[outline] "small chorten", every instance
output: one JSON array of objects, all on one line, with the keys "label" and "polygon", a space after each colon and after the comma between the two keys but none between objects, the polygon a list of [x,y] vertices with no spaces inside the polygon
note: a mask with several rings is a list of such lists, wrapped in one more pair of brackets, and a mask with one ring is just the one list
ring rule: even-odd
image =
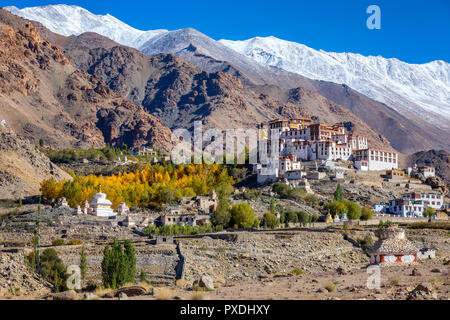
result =
[{"label": "small chorten", "polygon": [[333,219],[330,213],[328,213],[325,220],[326,223],[332,223],[333,221]]},{"label": "small chorten", "polygon": [[417,254],[418,250],[410,241],[406,239],[405,230],[400,228],[396,224],[380,230],[379,240],[368,251],[371,257],[371,264],[379,264],[381,265],[403,263],[417,263]]},{"label": "small chorten", "polygon": [[89,201],[90,213],[95,216],[106,217],[116,216],[117,214],[111,209],[112,202],[106,198],[107,195],[101,192],[101,184],[100,186],[100,192],[95,194],[93,200]]},{"label": "small chorten", "polygon": [[340,222],[341,221],[338,215],[339,214],[336,214],[334,220],[334,222]]},{"label": "small chorten", "polygon": [[347,222],[348,220],[347,214],[344,212],[340,220],[342,222]]},{"label": "small chorten", "polygon": [[120,215],[127,215],[129,212],[129,208],[125,202],[121,202],[117,210],[119,216]]}]

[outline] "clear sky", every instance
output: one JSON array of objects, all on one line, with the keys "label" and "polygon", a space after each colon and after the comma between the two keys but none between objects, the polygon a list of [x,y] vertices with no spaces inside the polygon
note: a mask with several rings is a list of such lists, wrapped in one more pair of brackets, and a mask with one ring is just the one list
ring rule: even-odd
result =
[{"label": "clear sky", "polygon": [[[120,1],[102,0],[61,0],[57,1],[47,0],[1,0],[0,6],[14,5],[19,8],[63,3],[80,6],[96,14],[110,14],[130,25],[141,30],[162,29],[174,30],[187,27],[192,27],[215,39],[243,40],[257,36],[274,36],[281,39],[298,42],[313,48],[327,51],[360,53],[364,55],[381,55],[388,58],[394,57],[410,63],[423,63],[435,60],[450,62],[450,0],[288,0],[164,0],[124,0]],[[369,16],[366,12],[367,7],[374,4],[381,8],[381,30],[369,30],[366,26],[366,21]]]}]

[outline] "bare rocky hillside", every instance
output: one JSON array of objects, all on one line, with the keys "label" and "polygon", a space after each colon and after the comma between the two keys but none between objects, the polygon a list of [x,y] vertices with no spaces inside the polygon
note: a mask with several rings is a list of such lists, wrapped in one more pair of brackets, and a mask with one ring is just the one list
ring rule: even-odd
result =
[{"label": "bare rocky hillside", "polygon": [[65,179],[71,179],[71,176],[52,163],[48,158],[26,139],[18,136],[9,128],[0,126],[0,199],[16,199],[39,194],[40,184],[42,180],[52,178],[58,181]]},{"label": "bare rocky hillside", "polygon": [[151,143],[165,150],[170,144],[170,130],[140,106],[131,103],[112,90],[98,78],[74,67],[57,46],[41,37],[32,24],[5,11],[0,8],[0,40],[2,44],[0,48],[0,114],[18,134],[28,137],[36,143],[40,138],[44,138],[47,144],[53,147],[62,148],[70,146],[81,147],[104,147],[107,143],[120,145],[123,141],[129,145]]}]

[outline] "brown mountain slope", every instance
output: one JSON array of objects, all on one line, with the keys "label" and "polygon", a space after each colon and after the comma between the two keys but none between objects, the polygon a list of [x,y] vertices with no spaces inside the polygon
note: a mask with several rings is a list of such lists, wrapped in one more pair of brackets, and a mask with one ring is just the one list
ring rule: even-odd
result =
[{"label": "brown mountain slope", "polygon": [[9,128],[0,125],[0,199],[18,199],[39,194],[41,180],[53,178],[58,181],[72,179],[68,174],[55,165],[42,153],[26,139],[19,137]]},{"label": "brown mountain slope", "polygon": [[193,65],[173,55],[161,54],[149,57],[135,49],[118,45],[114,46],[103,37],[92,33],[64,39],[53,35],[40,25],[41,32],[50,39],[54,39],[74,65],[103,80],[111,88],[135,103],[140,104],[152,114],[162,120],[164,124],[172,129],[182,127],[191,129],[195,120],[203,120],[204,124],[222,129],[231,128],[247,128],[280,116],[301,116],[310,115],[324,122],[347,122],[349,130],[366,135],[374,146],[389,148],[389,142],[349,111],[315,92],[304,88],[293,90],[291,97],[281,102],[267,94],[262,94],[243,84],[239,78],[222,72],[208,73]]},{"label": "brown mountain slope", "polygon": [[446,183],[450,183],[450,153],[446,151],[442,150],[430,150],[418,152],[413,154],[408,157],[408,165],[413,167],[415,163],[419,166],[434,166],[436,169],[436,174],[443,179]]},{"label": "brown mountain slope", "polygon": [[400,114],[388,105],[376,101],[344,85],[330,82],[313,80],[278,68],[259,65],[250,60],[248,64],[246,58],[236,56],[234,52],[217,44],[214,40],[195,30],[188,28],[169,33],[166,37],[161,37],[153,41],[153,44],[145,49],[144,53],[167,52],[172,53],[208,72],[223,72],[231,74],[240,78],[245,86],[260,87],[259,92],[271,94],[260,90],[272,86],[276,86],[282,91],[288,91],[299,87],[308,89],[316,92],[337,104],[344,106],[359,118],[388,138],[391,143],[397,150],[408,153],[431,148],[443,148],[450,151],[450,132],[443,132],[420,117],[411,113]]},{"label": "brown mountain slope", "polygon": [[150,142],[163,149],[169,149],[171,131],[156,118],[148,113],[140,106],[130,103],[94,76],[76,68],[71,63],[58,48],[47,40],[43,39],[32,24],[5,11],[0,8],[0,90],[0,114],[18,134],[28,137],[36,143],[42,137],[48,145],[59,148],[71,146],[84,147],[103,147],[106,143],[115,144],[125,143],[138,145]]}]

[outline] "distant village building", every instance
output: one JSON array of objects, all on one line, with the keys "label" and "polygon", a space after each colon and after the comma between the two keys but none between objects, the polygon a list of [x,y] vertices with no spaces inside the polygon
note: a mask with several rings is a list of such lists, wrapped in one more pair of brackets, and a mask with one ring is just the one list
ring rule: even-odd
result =
[{"label": "distant village building", "polygon": [[[296,163],[300,161],[323,161],[327,162],[340,161],[353,161],[355,168],[362,171],[375,170],[387,170],[398,169],[398,153],[391,151],[377,150],[370,148],[367,138],[357,135],[347,133],[343,124],[328,125],[321,123],[312,123],[311,119],[293,118],[295,119],[277,119],[269,122],[267,138],[263,139],[267,146],[267,152],[272,159],[280,158],[280,164],[270,163],[265,166],[256,166],[258,183],[273,182],[280,178],[291,178],[297,170],[296,166],[301,165]],[[276,137],[278,137],[278,154],[271,154],[272,148],[276,147]],[[335,179],[341,179],[340,172]]]},{"label": "distant village building", "polygon": [[394,264],[405,264],[416,263],[418,250],[410,241],[406,239],[405,231],[395,226],[391,226],[381,230],[379,240],[368,251],[370,255],[370,260],[371,264],[387,265]]},{"label": "distant village building", "polygon": [[393,169],[391,170],[387,170],[386,173],[386,177],[389,179],[402,179],[406,177],[406,175],[404,171],[403,170]]},{"label": "distant village building", "polygon": [[354,164],[357,169],[365,171],[370,170],[378,171],[381,170],[387,170],[398,169],[398,153],[391,151],[385,151],[372,149],[354,150],[353,156]]},{"label": "distant village building", "polygon": [[446,212],[444,211],[437,211],[433,217],[433,220],[444,221],[448,221],[449,219],[449,218]]},{"label": "distant village building", "polygon": [[435,167],[431,166],[420,166],[417,168],[420,173],[422,173],[425,178],[431,177],[435,177]]},{"label": "distant village building", "polygon": [[385,204],[376,204],[373,206],[373,210],[376,212],[381,213],[386,213],[387,209],[387,205]]},{"label": "distant village building", "polygon": [[189,213],[182,213],[178,211],[173,211],[173,212],[161,215],[161,221],[163,225],[189,225],[194,226],[206,224],[210,222],[210,215],[200,215]]},{"label": "distant village building", "polygon": [[154,149],[147,146],[142,146],[140,147],[135,147],[130,150],[131,155],[141,155],[139,156],[151,155],[155,156],[157,155],[157,151],[153,150]]},{"label": "distant village building", "polygon": [[435,193],[411,193],[409,194],[404,194],[401,198],[395,199],[389,201],[389,212],[399,216],[406,217],[423,217],[423,213],[426,209],[426,208],[430,207],[436,210],[444,209],[443,195]]}]

